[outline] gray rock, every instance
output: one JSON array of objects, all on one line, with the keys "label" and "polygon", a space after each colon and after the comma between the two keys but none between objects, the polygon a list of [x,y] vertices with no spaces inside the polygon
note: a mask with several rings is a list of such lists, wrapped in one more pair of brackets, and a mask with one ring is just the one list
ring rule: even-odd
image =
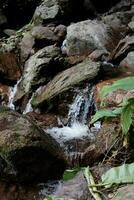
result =
[{"label": "gray rock", "polygon": [[60,12],[60,7],[58,3],[58,0],[45,0],[41,3],[43,4],[41,4],[37,7],[33,16],[34,23],[36,24],[40,24],[45,21],[52,20],[56,18]]},{"label": "gray rock", "polygon": [[130,184],[132,185],[128,185],[118,189],[115,196],[111,199],[113,200],[133,200],[134,198],[134,185]]},{"label": "gray rock", "polygon": [[62,93],[66,91],[72,87],[81,83],[82,81],[94,79],[97,75],[99,70],[99,64],[95,62],[93,62],[89,59],[86,59],[81,63],[64,71],[60,73],[51,80],[48,84],[43,87],[37,92],[36,93],[33,99],[32,104],[35,108],[36,107],[43,103],[44,101],[49,100]]},{"label": "gray rock", "polygon": [[[52,46],[48,46],[40,50],[32,56],[26,61],[25,66],[23,73],[22,78],[18,85],[16,94],[15,94],[14,98],[14,102],[15,102],[21,99],[25,95],[30,93],[33,86],[37,85],[42,82],[40,81],[45,81],[47,77],[47,75],[45,72],[45,70],[49,70],[49,67],[52,66],[56,59],[58,59],[60,53],[60,49],[57,47]],[[52,70],[51,68],[50,71]]]},{"label": "gray rock", "polygon": [[90,193],[89,192],[86,180],[82,172],[79,172],[74,178],[68,181],[64,182],[63,182],[54,196],[57,200],[59,199],[57,198],[62,198],[64,200],[92,200],[92,197]]},{"label": "gray rock", "polygon": [[110,50],[107,48],[108,46],[109,43],[111,47],[112,46],[110,43],[112,38],[111,37],[112,33],[112,29],[110,29],[110,27],[100,21],[95,20],[91,21],[92,20],[87,20],[81,22],[75,23],[71,25],[67,28],[67,33],[65,45],[66,51],[67,55],[74,55],[87,54],[92,52],[96,49],[104,49]]},{"label": "gray rock", "polygon": [[23,37],[20,43],[20,52],[21,56],[20,54],[21,58],[21,62],[24,63],[30,54],[31,54],[33,46],[35,43],[34,37],[31,37],[33,36],[29,33],[31,32],[26,32]]},{"label": "gray rock", "polygon": [[31,33],[34,38],[38,40],[45,40],[47,42],[52,42],[50,43],[54,42],[53,43],[57,41],[57,38],[55,34],[54,33],[54,28],[48,27],[39,26],[35,26],[32,30]]},{"label": "gray rock", "polygon": [[41,129],[34,124],[31,120],[15,112],[7,110],[8,109],[1,108],[0,113],[0,155],[4,162],[0,162],[2,164],[1,169],[4,165],[4,169],[0,176],[9,180],[20,182],[30,182],[32,181],[39,182],[51,179],[57,179],[61,178],[61,177],[66,165],[66,159],[62,150],[56,141],[52,137],[47,134]]},{"label": "gray rock", "polygon": [[128,53],[127,57],[120,63],[120,66],[123,66],[130,69],[134,71],[134,51],[133,51],[129,53]]}]

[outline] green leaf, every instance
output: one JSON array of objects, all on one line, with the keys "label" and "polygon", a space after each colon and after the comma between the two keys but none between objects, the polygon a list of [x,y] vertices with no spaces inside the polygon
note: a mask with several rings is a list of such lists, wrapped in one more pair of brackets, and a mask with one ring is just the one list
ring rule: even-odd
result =
[{"label": "green leaf", "polygon": [[100,93],[100,97],[102,101],[104,97],[109,93],[117,90],[120,89],[126,90],[130,90],[134,89],[134,76],[129,77],[125,78],[124,78],[114,82],[112,85],[104,86],[101,91]]},{"label": "green leaf", "polygon": [[63,177],[63,181],[67,181],[75,177],[76,174],[80,171],[81,171],[81,168],[79,167],[77,168],[72,169],[68,170],[65,170]]},{"label": "green leaf", "polygon": [[127,134],[129,130],[132,123],[132,115],[134,111],[133,105],[134,107],[134,98],[131,99],[128,99],[128,103],[127,103],[125,107],[124,105],[121,115],[121,122],[122,132],[125,134]]},{"label": "green leaf", "polygon": [[117,113],[114,111],[106,109],[101,109],[100,111],[99,109],[93,117],[90,123],[92,124],[100,119],[104,117],[116,117],[119,112],[119,109]]},{"label": "green leaf", "polygon": [[109,187],[114,184],[130,183],[133,183],[134,181],[134,163],[130,164],[124,164],[121,166],[112,168],[109,170],[103,175],[102,175],[101,179],[102,177],[102,184],[107,186],[108,187]]}]

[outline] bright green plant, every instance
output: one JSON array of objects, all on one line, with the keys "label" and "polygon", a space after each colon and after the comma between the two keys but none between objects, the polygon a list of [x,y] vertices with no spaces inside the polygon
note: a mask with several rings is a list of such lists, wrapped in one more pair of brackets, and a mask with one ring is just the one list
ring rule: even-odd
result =
[{"label": "bright green plant", "polygon": [[[134,112],[134,97],[130,98],[123,97],[123,102],[115,109],[102,109],[96,112],[96,113],[93,117],[91,121],[91,123],[93,123],[102,118],[107,117],[118,117],[120,118],[120,122],[122,130],[122,133],[126,135],[128,132],[132,123],[134,120],[133,116]],[[134,76],[130,77],[124,78],[114,82],[112,85],[104,86],[100,92],[101,105],[104,105],[104,101],[103,101],[105,96],[111,92],[115,91],[119,89],[128,90],[126,91],[133,90],[134,88]]]}]

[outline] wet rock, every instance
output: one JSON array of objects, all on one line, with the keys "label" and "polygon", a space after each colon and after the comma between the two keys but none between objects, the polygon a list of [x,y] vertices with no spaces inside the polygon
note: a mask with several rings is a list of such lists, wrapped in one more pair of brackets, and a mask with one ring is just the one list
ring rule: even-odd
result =
[{"label": "wet rock", "polygon": [[66,165],[66,162],[64,154],[62,150],[54,139],[44,132],[32,122],[32,121],[17,113],[1,107],[0,118],[0,151],[2,158],[6,164],[4,169],[1,173],[1,177],[9,181],[24,182],[42,182],[46,180],[57,179],[61,178]]},{"label": "wet rock", "polygon": [[26,115],[29,117],[30,117],[30,119],[34,120],[38,126],[39,125],[42,129],[45,129],[53,127],[58,126],[58,122],[57,121],[58,117],[54,114],[49,113],[45,114],[41,113],[43,114],[40,114],[35,112],[31,112]]},{"label": "wet rock", "polygon": [[1,181],[0,184],[0,195],[2,200],[28,200],[41,200],[45,198],[45,197],[50,195],[55,191],[59,184],[58,181],[48,181],[47,183],[37,184],[24,184],[10,183],[6,183]]},{"label": "wet rock", "polygon": [[2,79],[5,79],[9,81],[16,81],[18,80],[20,76],[20,72],[18,60],[17,56],[13,53],[4,53],[2,54],[1,52],[0,57],[0,74]]},{"label": "wet rock", "polygon": [[4,106],[8,104],[9,94],[9,86],[2,84],[0,84],[0,105],[3,105]]},{"label": "wet rock", "polygon": [[70,88],[81,83],[81,82],[86,80],[90,80],[96,77],[98,73],[99,69],[99,63],[92,62],[90,59],[86,59],[81,63],[62,72],[53,78],[47,85],[43,87],[37,92],[33,98],[32,103],[32,104],[34,107],[38,107],[38,106],[46,101],[51,99],[66,91]]},{"label": "wet rock", "polygon": [[[57,47],[52,46],[48,46],[40,50],[26,61],[23,73],[22,78],[18,85],[16,94],[15,94],[14,98],[14,102],[16,102],[26,95],[28,95],[31,91],[32,87],[36,86],[46,81],[50,73],[51,74],[52,74],[59,70],[59,69],[56,68],[59,62],[60,56],[60,49]],[[53,68],[54,65],[56,69]]]},{"label": "wet rock", "polygon": [[89,192],[87,183],[85,178],[82,172],[79,172],[74,178],[68,181],[64,182],[63,182],[54,196],[54,197],[58,199],[59,198],[65,199],[84,200],[92,200],[92,197],[90,193]]},{"label": "wet rock", "polygon": [[21,62],[24,63],[28,57],[28,55],[29,57],[32,51],[33,46],[35,42],[34,37],[28,32],[26,33],[25,33],[20,43],[20,52],[21,56],[20,54],[21,58]]},{"label": "wet rock", "polygon": [[97,162],[101,159],[106,155],[108,154],[111,149],[112,146],[112,149],[116,149],[118,146],[118,142],[116,141],[116,137],[119,130],[119,125],[111,121],[112,122],[104,122],[101,127],[101,128],[98,132],[94,141],[92,141],[92,142],[86,150],[81,154],[80,163],[83,166],[92,165],[96,162]]},{"label": "wet rock", "polygon": [[[95,49],[108,50],[108,51],[113,48],[114,48],[113,42],[111,42],[113,38],[112,37],[113,32],[111,28],[105,24],[100,21],[94,20],[88,20],[76,23],[75,23],[71,25],[67,28],[67,35],[66,37],[64,51],[66,50],[67,55],[74,55],[87,54],[92,53]],[[110,44],[109,46],[108,48],[108,44]]]},{"label": "wet rock", "polygon": [[113,200],[127,200],[125,199],[133,200],[134,194],[134,185],[133,184],[129,184],[131,185],[124,186],[118,189],[115,195],[114,194],[114,198],[111,199]]}]

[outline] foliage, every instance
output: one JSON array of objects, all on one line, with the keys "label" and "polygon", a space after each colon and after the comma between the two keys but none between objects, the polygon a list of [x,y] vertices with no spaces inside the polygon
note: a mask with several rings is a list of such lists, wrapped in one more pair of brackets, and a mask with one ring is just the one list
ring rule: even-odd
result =
[{"label": "foliage", "polygon": [[100,97],[102,101],[104,97],[109,93],[115,91],[119,89],[128,90],[128,91],[134,89],[134,76],[129,77],[125,78],[115,81],[112,85],[105,86],[103,87],[100,93]]},{"label": "foliage", "polygon": [[114,167],[109,170],[104,174],[102,176],[102,185],[107,185],[105,186],[109,187],[114,184],[134,183],[134,163],[130,163],[132,164],[123,164],[123,165],[118,167]]},{"label": "foliage", "polygon": [[[93,123],[98,120],[105,117],[119,117],[120,115],[120,121],[123,134],[127,134],[133,121],[134,107],[134,97],[130,98],[128,98],[124,97],[123,102],[123,103],[119,105],[116,109],[102,109],[96,112],[96,113],[93,117],[91,121],[91,123]],[[107,86],[104,86],[100,92],[100,96],[102,103],[104,103],[103,101],[105,96],[109,93],[115,91],[119,89],[127,90],[131,90],[134,89],[134,77],[129,77],[116,81],[111,85]]]},{"label": "foliage", "polygon": [[75,175],[82,169],[79,167],[71,169],[69,169],[65,170],[63,177],[63,181],[67,181],[75,177]]}]

